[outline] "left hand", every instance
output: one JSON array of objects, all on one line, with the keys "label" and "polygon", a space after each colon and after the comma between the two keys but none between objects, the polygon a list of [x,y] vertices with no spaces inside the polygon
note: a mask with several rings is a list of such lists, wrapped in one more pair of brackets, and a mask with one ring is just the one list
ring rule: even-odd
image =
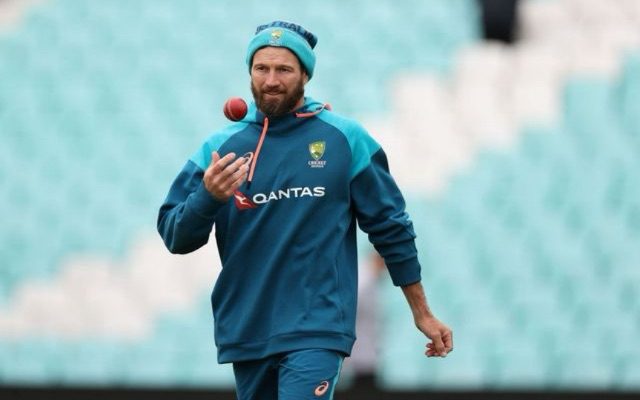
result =
[{"label": "left hand", "polygon": [[453,350],[453,337],[451,329],[431,315],[430,317],[426,317],[416,322],[417,328],[427,336],[432,341],[428,343],[427,342],[425,354],[428,357],[433,357],[435,356],[444,357]]}]

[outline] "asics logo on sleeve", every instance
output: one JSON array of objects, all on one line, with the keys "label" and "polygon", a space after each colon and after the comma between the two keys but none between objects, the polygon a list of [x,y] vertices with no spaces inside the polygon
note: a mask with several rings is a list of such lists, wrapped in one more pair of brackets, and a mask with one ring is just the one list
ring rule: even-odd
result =
[{"label": "asics logo on sleeve", "polygon": [[320,397],[324,395],[327,391],[328,390],[330,385],[328,381],[322,381],[316,388],[314,392],[315,396]]}]

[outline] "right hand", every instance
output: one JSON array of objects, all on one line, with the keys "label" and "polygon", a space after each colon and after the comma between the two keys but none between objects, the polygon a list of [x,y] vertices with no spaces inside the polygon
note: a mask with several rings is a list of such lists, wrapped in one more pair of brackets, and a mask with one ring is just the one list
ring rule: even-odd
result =
[{"label": "right hand", "polygon": [[246,158],[242,157],[236,159],[235,153],[229,153],[221,158],[217,151],[213,151],[211,157],[211,163],[204,173],[203,182],[207,190],[215,198],[220,201],[227,201],[233,194],[236,189],[243,183],[247,176],[249,168],[249,164]]}]

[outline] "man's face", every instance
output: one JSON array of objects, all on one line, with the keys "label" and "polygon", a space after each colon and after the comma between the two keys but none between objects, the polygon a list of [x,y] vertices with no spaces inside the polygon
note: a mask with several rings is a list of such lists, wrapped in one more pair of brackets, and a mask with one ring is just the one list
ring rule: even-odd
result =
[{"label": "man's face", "polygon": [[268,117],[277,117],[285,114],[303,105],[304,86],[308,80],[307,74],[302,69],[297,57],[288,49],[279,47],[264,47],[254,54],[251,72],[251,88],[254,99],[259,109]]}]

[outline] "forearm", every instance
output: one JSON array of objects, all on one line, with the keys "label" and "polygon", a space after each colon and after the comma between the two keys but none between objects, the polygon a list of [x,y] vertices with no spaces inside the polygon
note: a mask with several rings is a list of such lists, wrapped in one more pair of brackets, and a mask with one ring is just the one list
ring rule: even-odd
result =
[{"label": "forearm", "polygon": [[427,344],[427,349],[425,353],[428,357],[432,357],[436,356],[445,357],[453,348],[453,339],[451,330],[445,325],[440,322],[433,314],[429,308],[423,288],[420,282],[401,287],[412,311],[416,327],[428,337],[432,342]]},{"label": "forearm", "polygon": [[195,250],[207,243],[214,223],[213,217],[206,217],[194,212],[192,207],[186,202],[169,209],[163,209],[159,218],[157,228],[168,250],[173,253],[180,254],[185,254]]},{"label": "forearm", "polygon": [[421,282],[417,282],[412,284],[401,287],[404,295],[410,307],[415,321],[419,321],[425,318],[434,317],[428,305],[425,293]]},{"label": "forearm", "polygon": [[203,173],[192,163],[188,163],[174,182],[165,201],[159,211],[157,226],[159,232],[168,249],[173,253],[188,253],[207,243],[218,209],[224,204],[215,200],[204,187],[202,180]]}]

